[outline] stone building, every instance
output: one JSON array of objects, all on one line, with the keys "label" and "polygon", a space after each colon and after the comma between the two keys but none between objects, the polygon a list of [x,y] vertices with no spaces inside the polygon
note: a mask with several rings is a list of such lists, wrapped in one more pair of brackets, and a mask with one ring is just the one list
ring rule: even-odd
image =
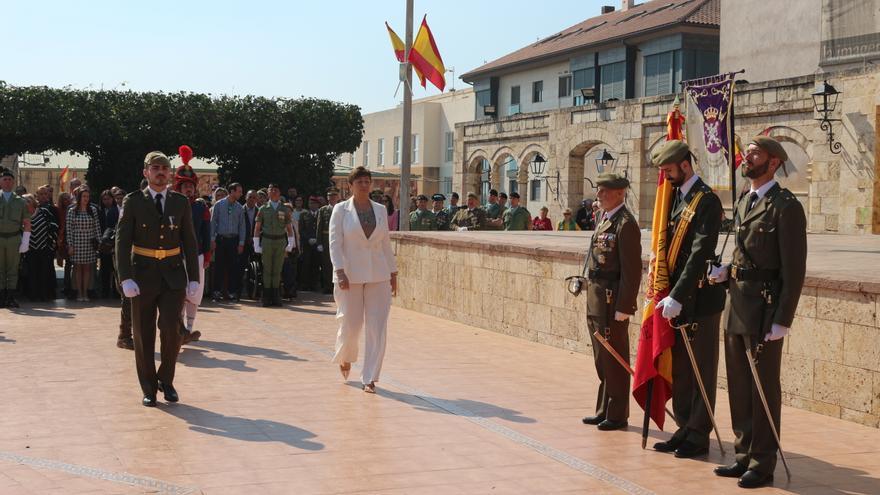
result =
[{"label": "stone building", "polygon": [[[684,72],[679,79],[676,53],[687,55],[694,29],[709,30],[713,25],[720,25],[720,69],[745,69],[735,91],[736,132],[746,144],[752,135],[764,132],[782,140],[791,158],[788,176],[780,175],[780,182],[798,195],[808,212],[810,232],[880,233],[880,184],[876,168],[878,106],[880,102],[880,66],[866,63],[855,67],[851,58],[823,57],[823,67],[812,66],[829,42],[818,38],[797,43],[791,51],[767,49],[778,57],[806,59],[783,78],[760,80],[781,75],[761,68],[775,63],[772,56],[766,61],[754,45],[739,45],[740,38],[756,37],[773,28],[772,3],[752,2],[748,24],[740,23],[729,35],[724,32],[726,14],[742,19],[740,9],[718,1],[670,2],[658,0],[635,6],[626,5],[627,11],[607,13],[562,31],[555,39],[595,26],[590,33],[621,25],[621,16],[634,16],[643,11],[640,22],[679,11],[674,19],[667,19],[663,29],[680,31],[673,34],[655,28],[646,33],[636,30],[621,39],[585,39],[586,44],[536,52],[536,43],[461,76],[467,81],[473,81],[477,92],[476,120],[456,125],[454,188],[462,191],[518,188],[529,203],[548,206],[551,218],[558,218],[562,209],[577,206],[582,199],[594,197],[593,185],[600,169],[596,159],[607,150],[616,160],[613,168],[630,176],[632,188],[627,200],[644,227],[650,223],[657,173],[649,161],[650,152],[665,139],[665,119],[681,80],[704,74]],[[573,99],[555,108],[510,108],[505,80],[540,71],[541,66],[552,72],[560,57],[573,69],[582,52],[594,52],[600,79],[593,103]],[[602,47],[612,43],[638,47],[631,70],[627,70],[625,98],[608,97],[608,86],[602,84]],[[835,140],[843,146],[839,155],[831,152],[828,134],[819,128],[812,95],[817,84],[827,79],[840,93],[832,125]],[[646,76],[660,61],[648,58],[677,40],[680,45],[672,50],[670,72],[663,75],[668,92],[648,95],[656,80]],[[818,20],[842,18],[827,10],[837,2],[786,2],[792,14],[817,19],[816,31],[822,30]],[[532,175],[529,165],[538,154],[548,162],[541,177]],[[480,84],[485,76],[495,90],[487,101]],[[495,106],[495,116],[485,116],[486,107]],[[738,46],[752,54],[749,58],[738,55]],[[819,8],[821,15],[803,12]],[[752,72],[759,77],[749,83]]]}]

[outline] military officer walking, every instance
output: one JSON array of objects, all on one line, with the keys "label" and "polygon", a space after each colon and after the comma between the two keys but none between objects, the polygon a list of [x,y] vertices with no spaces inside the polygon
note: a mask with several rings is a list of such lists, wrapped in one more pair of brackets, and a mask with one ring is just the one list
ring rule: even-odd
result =
[{"label": "military officer walking", "polygon": [[317,247],[321,261],[321,278],[323,293],[328,295],[333,293],[333,286],[332,277],[333,271],[329,248],[329,232],[330,218],[335,204],[339,202],[340,195],[339,190],[335,187],[327,188],[327,196],[328,204],[319,208],[317,215],[317,229],[319,236],[319,241]]},{"label": "military officer walking", "polygon": [[[131,298],[133,333],[138,378],[143,392],[143,406],[156,407],[156,390],[162,390],[166,401],[176,402],[180,399],[173,385],[176,361],[184,328],[181,317],[185,295],[194,295],[199,288],[198,250],[192,219],[192,209],[186,197],[166,188],[172,176],[170,161],[163,153],[155,151],[145,155],[143,175],[148,179],[148,188],[128,194],[123,201],[123,212],[117,227],[116,241],[117,267],[124,296]],[[161,346],[161,364],[157,374],[154,355],[157,312]]]},{"label": "military officer walking", "polygon": [[598,331],[624,359],[628,360],[629,352],[628,326],[630,317],[635,314],[637,307],[636,301],[642,273],[640,233],[637,221],[623,203],[629,182],[626,178],[610,173],[601,175],[598,180],[598,199],[604,212],[601,224],[593,234],[587,264],[587,277],[590,281],[587,291],[587,321],[592,343],[595,365],[600,382],[597,399],[595,415],[582,419],[584,424],[597,425],[600,430],[616,430],[626,428],[628,423],[629,410],[630,375],[598,341],[592,333]]},{"label": "military officer walking", "polygon": [[437,225],[436,215],[427,209],[427,196],[421,194],[416,197],[416,210],[410,214],[410,231],[434,231],[438,230]]},{"label": "military officer walking", "polygon": [[744,488],[754,488],[771,483],[777,460],[778,446],[751,372],[747,349],[755,358],[757,371],[777,433],[780,426],[781,398],[780,371],[784,337],[789,333],[805,278],[807,247],[805,214],[801,204],[790,191],[781,187],[774,178],[778,169],[785,166],[787,154],[779,142],[769,136],[757,136],[750,143],[743,167],[750,184],[750,191],[737,202],[735,214],[735,247],[731,264],[715,268],[709,273],[710,282],[719,283],[729,280],[730,308],[725,335],[725,353],[732,425],[735,433],[736,463],[714,469],[718,476],[739,478],[738,485]]},{"label": "military officer walking", "polygon": [[435,217],[437,228],[436,230],[443,231],[449,230],[449,226],[452,216],[447,209],[444,208],[444,203],[446,199],[443,194],[437,193],[432,196],[432,208],[431,213],[433,213]]},{"label": "military officer walking", "polygon": [[14,175],[10,170],[3,168],[0,172],[0,213],[0,307],[18,308],[19,305],[15,298],[18,282],[18,276],[21,254],[28,251],[31,233],[30,215],[25,200],[13,191],[15,180]]},{"label": "military officer walking", "polygon": [[454,215],[451,222],[451,229],[459,231],[478,230],[485,230],[487,227],[487,217],[484,209],[479,206],[479,200],[477,195],[470,191],[467,195],[467,207],[458,209]]},{"label": "military officer walking", "polygon": [[504,211],[503,216],[503,224],[504,230],[531,230],[532,222],[530,212],[524,207],[520,206],[520,195],[516,191],[509,194],[511,207]]},{"label": "military officer walking", "polygon": [[[713,411],[715,402],[719,345],[719,326],[726,295],[722,286],[708,284],[706,280],[707,262],[713,261],[723,213],[720,199],[694,172],[692,155],[687,144],[679,140],[670,140],[652,156],[652,163],[661,169],[672,186],[672,206],[668,219],[666,247],[676,250],[675,260],[669,260],[671,269],[669,277],[670,293],[657,304],[663,317],[671,320],[673,325],[685,325],[700,375]],[[654,445],[655,451],[674,452],[676,457],[689,458],[706,454],[713,425],[697,382],[681,333],[676,332],[676,341],[672,349],[673,408],[678,428],[671,439]]]},{"label": "military officer walking", "polygon": [[262,306],[282,306],[280,285],[282,268],[285,256],[297,246],[292,225],[292,210],[280,201],[280,187],[275,184],[268,184],[269,201],[258,210],[256,218],[253,241],[255,253],[262,253],[263,282],[262,301]]}]

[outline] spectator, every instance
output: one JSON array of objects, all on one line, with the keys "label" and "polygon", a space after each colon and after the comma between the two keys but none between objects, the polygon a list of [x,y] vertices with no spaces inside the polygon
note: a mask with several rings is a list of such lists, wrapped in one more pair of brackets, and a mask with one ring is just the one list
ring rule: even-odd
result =
[{"label": "spectator", "polygon": [[50,301],[55,299],[56,278],[53,263],[57,247],[59,228],[57,215],[55,207],[51,202],[50,188],[44,185],[37,189],[36,198],[37,206],[31,218],[31,235],[29,243],[29,249],[26,254],[29,273],[28,280],[29,284],[25,287],[27,297],[34,301]]},{"label": "spectator", "polygon": [[502,216],[501,207],[498,203],[498,191],[492,188],[489,192],[488,202],[483,209],[486,211],[487,223],[487,228],[490,230],[501,230],[502,224]]},{"label": "spectator", "polygon": [[498,199],[498,204],[500,208],[499,218],[503,218],[503,213],[507,210],[508,206],[507,207],[508,201],[508,195],[504,192],[500,192]]},{"label": "spectator", "polygon": [[213,192],[212,196],[211,205],[215,204],[222,199],[226,198],[229,194],[226,188],[221,187],[217,187]]},{"label": "spectator", "polygon": [[69,186],[68,190],[70,194],[74,194],[74,191],[82,185],[82,181],[80,179],[76,178],[72,178],[69,182]]},{"label": "spectator", "polygon": [[104,190],[101,195],[100,216],[100,229],[102,233],[99,249],[100,269],[100,277],[102,296],[104,298],[116,297],[113,256],[115,244],[115,231],[119,216],[119,209],[113,196],[111,190]]},{"label": "spectator", "polygon": [[575,220],[580,230],[593,230],[594,228],[592,209],[592,200],[584,199],[581,203],[581,205],[576,214]]},{"label": "spectator", "polygon": [[532,230],[551,231],[553,230],[552,220],[547,217],[549,211],[547,207],[545,206],[539,210],[539,216],[534,218],[532,224]]},{"label": "spectator", "polygon": [[254,254],[253,236],[257,211],[260,208],[257,206],[258,200],[258,196],[256,190],[249,190],[245,196],[244,215],[246,232],[244,252],[240,258],[240,272],[243,276]]},{"label": "spectator", "polygon": [[300,196],[298,196],[290,200],[293,206],[293,222],[299,227],[300,217],[304,211],[304,199]]},{"label": "spectator", "polygon": [[467,195],[467,207],[458,209],[453,217],[450,225],[450,229],[459,231],[480,230],[486,230],[487,222],[485,210],[479,206],[479,199],[476,193],[470,192]]},{"label": "spectator", "polygon": [[380,202],[382,204],[385,206],[388,213],[388,223],[390,231],[397,231],[399,228],[399,210],[395,210],[393,200],[389,195],[383,195]]},{"label": "spectator", "polygon": [[450,213],[450,217],[453,217],[454,215],[460,208],[458,205],[459,201],[459,194],[456,192],[452,192],[450,198],[450,205],[448,209]]},{"label": "spectator", "polygon": [[[216,200],[212,209],[211,218],[211,236],[212,241],[211,249],[214,253],[213,268],[213,301],[217,302],[223,298],[235,302],[239,301],[239,289],[241,278],[239,257],[244,251],[246,228],[243,206],[237,202],[242,193],[242,186],[237,183],[231,183],[228,189],[228,196]],[[222,191],[219,187],[215,192],[215,199],[219,196],[217,192]]]},{"label": "spectator", "polygon": [[299,273],[299,287],[304,290],[311,291],[315,290],[320,284],[319,276],[320,270],[320,254],[317,250],[318,239],[317,236],[317,210],[319,206],[319,202],[317,196],[310,196],[308,203],[309,209],[303,212],[300,216],[299,226],[300,240],[299,245],[302,250],[301,263]]},{"label": "spectator", "polygon": [[563,220],[559,221],[557,227],[557,231],[581,231],[582,229],[578,223],[572,218],[572,212],[570,208],[566,208],[563,212]]},{"label": "spectator", "polygon": [[594,201],[591,205],[591,210],[592,214],[591,218],[593,229],[597,228],[600,222],[600,217],[602,216],[602,212],[600,210],[598,201]]},{"label": "spectator", "polygon": [[[287,198],[286,198],[288,202],[293,202],[294,198],[295,198],[299,196],[296,187],[292,186],[290,186],[287,191]],[[268,197],[268,191],[267,193],[267,199]]]},{"label": "spectator", "polygon": [[520,196],[518,192],[512,192],[510,195],[510,200],[511,206],[505,213],[503,218],[504,230],[512,231],[525,230],[531,230],[530,213],[526,208],[519,206]]},{"label": "spectator", "polygon": [[384,196],[385,196],[384,192],[380,189],[373,189],[370,193],[369,197],[373,201],[384,205]]},{"label": "spectator", "polygon": [[[261,189],[257,191],[257,200],[256,204],[257,208],[262,207],[268,200],[268,193],[265,189]],[[292,200],[288,200],[288,201],[292,203]]]},{"label": "spectator", "polygon": [[67,237],[66,226],[67,212],[72,204],[72,197],[68,192],[63,192],[59,195],[56,210],[58,212],[59,228],[59,235],[57,245],[57,253],[56,262],[58,266],[64,268],[63,289],[64,297],[73,298],[73,289],[71,280],[72,274],[72,268],[69,258],[67,248]]},{"label": "spectator", "polygon": [[449,230],[449,224],[453,216],[443,206],[446,199],[444,195],[440,193],[432,195],[432,208],[431,212],[435,215],[437,226],[437,230],[444,231]]},{"label": "spectator", "polygon": [[75,194],[75,205],[67,210],[66,219],[66,235],[67,251],[74,268],[73,278],[78,302],[88,302],[88,290],[92,281],[92,266],[97,260],[97,250],[101,236],[99,217],[97,209],[90,202],[90,192],[87,186],[80,186]]}]

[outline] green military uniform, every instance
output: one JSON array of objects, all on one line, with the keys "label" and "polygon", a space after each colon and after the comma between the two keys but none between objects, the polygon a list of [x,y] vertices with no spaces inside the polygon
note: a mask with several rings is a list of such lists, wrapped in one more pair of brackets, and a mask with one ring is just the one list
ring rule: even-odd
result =
[{"label": "green military uniform", "polygon": [[786,328],[791,327],[805,278],[807,246],[805,213],[801,204],[790,191],[774,183],[761,198],[753,199],[750,194],[744,195],[736,205],[735,222],[735,246],[729,284],[731,306],[725,333],[725,350],[728,386],[737,463],[763,475],[770,475],[775,470],[777,446],[755,387],[745,352],[747,338],[753,350],[760,344],[757,369],[775,424],[780,425],[781,396],[780,371],[784,339],[763,342],[774,323]]},{"label": "green military uniform", "polygon": [[316,222],[318,235],[318,242],[321,247],[320,257],[321,263],[321,283],[325,294],[332,294],[333,288],[332,276],[333,272],[332,263],[330,257],[329,235],[330,219],[335,205],[327,204],[318,209]]},{"label": "green military uniform", "polygon": [[5,305],[17,287],[20,260],[21,256],[19,250],[21,242],[24,223],[30,216],[25,200],[12,191],[7,200],[5,192],[0,191],[0,305]]},{"label": "green military uniform", "polygon": [[276,304],[280,301],[280,290],[281,274],[286,251],[288,234],[287,227],[292,223],[292,210],[279,201],[275,208],[270,200],[258,210],[255,222],[261,223],[261,239],[264,295],[268,291],[267,297],[272,296]]},{"label": "green military uniform", "polygon": [[430,211],[434,214],[436,222],[436,230],[441,231],[445,231],[449,230],[450,222],[452,216],[447,209],[443,208],[436,212]]},{"label": "green military uniform", "polygon": [[450,224],[452,229],[465,228],[468,230],[486,230],[486,213],[484,209],[480,207],[477,207],[472,210],[465,208],[459,209],[454,215]]},{"label": "green military uniform", "polygon": [[[725,303],[726,294],[722,286],[708,284],[706,280],[707,262],[714,260],[715,250],[720,230],[723,211],[720,199],[698,176],[684,193],[678,188],[673,189],[666,233],[668,247],[681,226],[683,234],[672,272],[669,276],[670,297],[681,305],[681,311],[674,321],[676,325],[689,324],[688,333],[697,364],[711,407],[715,405],[719,348],[720,317]],[[670,440],[654,445],[659,451],[676,451],[676,455],[686,457],[702,454],[708,447],[713,426],[698,385],[680,331],[676,331],[675,343],[672,349],[673,409],[678,429]],[[666,143],[652,158],[654,166],[679,164],[690,158],[690,150],[683,141],[674,140]],[[688,221],[684,213],[692,208],[693,212]]]},{"label": "green military uniform", "polygon": [[[297,273],[299,278],[299,287],[304,290],[315,290],[320,283],[319,276],[320,278],[320,254],[317,249],[318,242],[317,219],[317,209],[314,213],[310,210],[306,209],[300,214],[298,227],[300,239],[299,245],[301,249],[299,258],[300,268]],[[317,242],[313,245],[308,241],[314,238]]]},{"label": "green military uniform", "polygon": [[529,211],[525,207],[519,206],[515,206],[504,211],[503,218],[503,226],[504,230],[512,231],[515,230],[528,230],[528,228],[531,223],[531,216]]},{"label": "green military uniform", "polygon": [[410,231],[434,231],[438,230],[436,215],[427,209],[424,210],[418,209],[410,214]]},{"label": "green military uniform", "polygon": [[[140,385],[145,396],[155,396],[158,387],[157,378],[163,384],[172,385],[181,339],[180,332],[186,330],[181,318],[187,282],[199,282],[198,248],[192,220],[192,208],[187,198],[179,193],[167,190],[160,193],[164,195],[164,205],[161,216],[149,188],[128,194],[123,201],[123,213],[118,223],[116,235],[116,258],[119,280],[123,283],[132,279],[138,286],[139,294],[131,299],[132,324],[137,372]],[[157,311],[161,345],[161,363],[157,374],[154,355]],[[161,160],[168,164],[168,159],[160,154],[151,158],[152,152],[147,158],[147,162]]]},{"label": "green military uniform", "polygon": [[[501,206],[497,202],[493,203],[489,202],[484,208],[486,212],[487,220],[492,221],[501,218],[503,212]],[[491,221],[486,229],[491,230],[501,230],[501,225],[496,226],[491,224]]]},{"label": "green military uniform", "polygon": [[[642,271],[640,232],[637,221],[624,204],[603,221],[593,234],[587,267],[587,277],[590,281],[587,290],[587,321],[591,339],[595,366],[600,382],[597,396],[595,424],[602,420],[625,425],[629,414],[630,392],[630,375],[592,334],[597,330],[624,359],[628,359],[630,351],[628,333],[629,320],[619,321],[615,320],[615,312],[633,316],[637,310],[637,299]],[[609,185],[616,188],[627,180],[611,174],[603,174],[598,185]]]}]

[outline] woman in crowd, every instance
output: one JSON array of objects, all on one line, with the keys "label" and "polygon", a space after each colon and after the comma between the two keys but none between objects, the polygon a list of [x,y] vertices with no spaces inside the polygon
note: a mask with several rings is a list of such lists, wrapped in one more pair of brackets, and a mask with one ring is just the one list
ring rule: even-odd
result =
[{"label": "woman in crowd", "polygon": [[114,250],[115,231],[119,216],[119,210],[111,190],[108,189],[102,192],[99,218],[100,230],[102,234],[99,250],[100,268],[99,272],[101,284],[102,297],[107,298],[114,298],[118,297],[115,291],[113,254]]},{"label": "woman in crowd", "polygon": [[546,205],[539,210],[539,216],[533,219],[533,226],[532,230],[539,231],[541,230],[546,231],[552,231],[553,229],[552,221],[547,217],[549,211]]},{"label": "woman in crowd", "polygon": [[97,209],[90,202],[90,190],[82,185],[75,194],[75,205],[66,212],[66,238],[68,254],[74,267],[74,278],[78,302],[89,302],[88,291],[92,280],[92,267],[97,260],[97,250],[101,236],[100,227]]},{"label": "woman in crowd", "polygon": [[54,300],[56,279],[53,263],[55,257],[56,243],[58,231],[55,214],[49,209],[53,206],[48,200],[49,192],[45,186],[38,189],[36,198],[27,194],[26,199],[31,216],[31,234],[28,251],[25,255],[25,263],[27,274],[24,290],[27,297],[33,301],[49,301]]},{"label": "woman in crowd", "polygon": [[365,332],[365,352],[362,373],[363,390],[368,393],[375,393],[375,382],[379,380],[386,344],[387,323],[392,297],[397,291],[397,267],[390,241],[387,208],[370,200],[371,173],[365,167],[357,167],[351,173],[348,179],[353,194],[351,198],[336,204],[331,215],[329,236],[330,256],[333,267],[334,297],[337,304],[337,320],[340,322],[333,361],[338,364],[343,377],[347,379],[352,363],[357,361],[359,338],[362,328]]},{"label": "woman in crowd", "polygon": [[390,231],[397,231],[399,228],[399,210],[395,210],[394,204],[392,198],[388,195],[382,195],[382,204],[386,207],[388,219],[388,227]]},{"label": "woman in crowd", "polygon": [[70,263],[67,249],[66,226],[67,212],[73,202],[70,194],[66,192],[59,193],[56,209],[58,213],[59,225],[59,232],[57,244],[57,254],[56,261],[58,266],[64,268],[63,292],[63,296],[68,298],[72,297],[72,291],[73,291],[71,278],[72,274],[72,268]]},{"label": "woman in crowd", "polygon": [[557,231],[578,231],[582,230],[575,220],[572,217],[572,212],[570,208],[566,208],[563,212],[563,220],[559,221],[557,227]]}]

